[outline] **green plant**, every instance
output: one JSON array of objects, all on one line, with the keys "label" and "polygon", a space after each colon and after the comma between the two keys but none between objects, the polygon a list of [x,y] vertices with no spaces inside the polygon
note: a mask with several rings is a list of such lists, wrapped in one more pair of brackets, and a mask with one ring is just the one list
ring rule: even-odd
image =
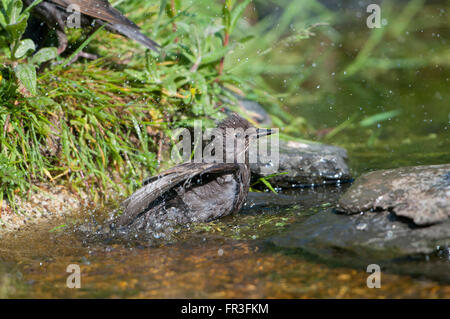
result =
[{"label": "green plant", "polygon": [[[41,71],[36,79],[36,67],[39,63],[52,57],[48,49],[36,53],[32,56],[34,45],[21,39],[24,28],[12,38],[5,28],[2,29],[4,54],[0,56],[5,66],[2,70],[3,79],[0,83],[0,95],[2,102],[0,109],[0,153],[4,160],[5,170],[16,173],[16,178],[6,180],[0,184],[1,195],[11,203],[14,196],[27,190],[38,181],[54,183],[67,183],[72,190],[90,192],[94,201],[108,199],[107,189],[130,192],[139,185],[139,179],[156,171],[162,145],[171,133],[171,129],[191,123],[195,117],[218,116],[218,105],[223,104],[223,96],[232,96],[221,84],[234,84],[228,77],[217,83],[217,65],[227,51],[220,49],[220,26],[211,27],[210,17],[191,14],[191,7],[183,7],[181,1],[161,1],[161,6],[152,19],[147,19],[147,13],[155,10],[153,6],[137,1],[126,1],[127,5],[136,6],[136,10],[123,10],[141,14],[134,17],[134,21],[150,21],[151,25],[156,25],[154,38],[164,46],[160,54],[144,50],[134,43],[106,32],[98,30],[76,47],[73,54],[58,64]],[[73,64],[67,67],[66,61],[88,44],[97,47],[105,57],[94,61]],[[124,67],[111,64],[112,55],[120,55],[134,45],[135,56]],[[10,55],[17,42],[30,47],[23,55]],[[29,8],[22,10],[16,1],[16,11],[22,14],[22,24],[28,17]],[[31,94],[19,94],[15,77],[19,78],[21,83]],[[76,30],[68,30],[71,40],[80,33]],[[9,0],[1,13],[8,18]],[[105,35],[98,38],[100,32]]]},{"label": "green plant", "polygon": [[[0,188],[0,209],[2,208],[3,200],[5,194],[10,204],[14,207],[14,201],[13,199],[14,193],[21,192],[25,191],[27,187],[27,182],[23,171],[22,171],[16,167],[17,161],[20,161],[20,158],[8,158],[4,155],[0,153],[0,185],[3,185]],[[6,192],[5,190],[11,190]]]},{"label": "green plant", "polygon": [[[225,48],[229,45],[230,37],[235,27],[238,20],[241,16],[245,9],[247,7],[251,0],[245,0],[235,5],[237,1],[233,0],[225,0],[222,10],[223,20],[224,33],[223,42],[223,47]],[[222,57],[220,62],[219,69],[219,76],[223,73],[225,57]]]},{"label": "green plant", "polygon": [[[236,97],[232,92],[239,92],[247,98],[262,102],[281,112],[280,102],[259,84],[262,77],[261,67],[265,59],[257,55],[252,67],[244,63],[235,63],[237,52],[241,52],[241,62],[251,55],[241,48],[258,44],[263,50],[268,49],[255,40],[254,33],[264,34],[264,27],[256,26],[246,33],[246,22],[240,18],[248,1],[240,2],[232,1],[232,6],[223,9],[222,3],[203,0],[189,2],[180,0],[155,2],[134,0],[119,1],[115,4],[162,46],[160,54],[145,50],[138,44],[100,29],[86,39],[80,30],[67,29],[73,52],[67,59],[58,58],[62,63],[40,70],[35,81],[33,75],[40,61],[30,48],[19,60],[10,55],[11,42],[3,42],[0,60],[4,65],[1,71],[3,79],[0,83],[0,153],[4,160],[5,170],[16,173],[16,178],[0,184],[1,193],[10,203],[16,195],[22,195],[37,182],[67,185],[72,191],[89,192],[93,201],[97,203],[118,195],[126,196],[140,185],[140,180],[169,165],[164,162],[163,152],[170,142],[171,131],[178,127],[191,126],[196,118],[211,122],[224,115],[219,111],[224,107],[232,107]],[[88,44],[102,57],[94,61],[79,61],[67,66],[68,61]],[[28,65],[29,81],[20,81],[31,94],[19,94],[14,65]],[[2,33],[7,40],[8,34],[3,27]],[[224,46],[225,34],[230,41]],[[227,18],[220,13],[227,11]]]},{"label": "green plant", "polygon": [[42,48],[31,57],[28,57],[36,50],[34,42],[30,39],[22,39],[22,35],[24,34],[31,9],[43,0],[36,0],[29,6],[23,10],[23,4],[21,0],[2,0],[0,4],[1,5],[0,14],[0,45],[6,50],[16,76],[22,85],[33,95],[37,95],[36,78],[36,69],[40,64],[56,57],[57,53],[56,48]]},{"label": "green plant", "polygon": [[276,176],[288,174],[287,172],[280,172],[282,173],[278,173],[267,175],[268,176],[258,178],[255,182],[251,184],[251,191],[255,191],[253,187],[261,183],[265,185],[270,191],[276,194],[277,194],[277,192],[268,180]]},{"label": "green plant", "polygon": [[[401,114],[401,110],[396,109],[391,111],[383,112],[368,116],[357,122],[358,114],[355,114],[345,121],[326,134],[325,139],[330,139],[345,130],[353,130],[357,129],[359,130],[367,128],[374,127],[375,125],[379,126],[381,122],[391,120]],[[379,130],[372,131],[367,141],[367,146],[372,147],[376,139],[381,131]]]}]

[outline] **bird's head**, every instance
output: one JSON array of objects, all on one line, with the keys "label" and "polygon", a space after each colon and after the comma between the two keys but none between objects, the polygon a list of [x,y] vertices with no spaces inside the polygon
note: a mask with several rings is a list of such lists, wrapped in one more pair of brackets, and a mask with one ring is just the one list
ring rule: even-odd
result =
[{"label": "bird's head", "polygon": [[217,125],[219,126],[216,128],[222,129],[223,135],[224,150],[229,150],[230,143],[234,141],[234,161],[239,160],[239,156],[245,156],[245,161],[248,165],[248,152],[250,144],[256,139],[273,134],[273,130],[267,129],[256,128],[248,121],[235,113],[233,113]]}]

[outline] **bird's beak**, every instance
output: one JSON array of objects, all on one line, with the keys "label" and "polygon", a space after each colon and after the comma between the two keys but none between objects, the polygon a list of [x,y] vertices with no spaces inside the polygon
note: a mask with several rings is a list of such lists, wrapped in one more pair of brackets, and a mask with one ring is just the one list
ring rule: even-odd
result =
[{"label": "bird's beak", "polygon": [[274,133],[274,131],[270,129],[260,128],[258,128],[257,131],[257,136],[255,137],[259,138],[261,137],[270,135]]}]

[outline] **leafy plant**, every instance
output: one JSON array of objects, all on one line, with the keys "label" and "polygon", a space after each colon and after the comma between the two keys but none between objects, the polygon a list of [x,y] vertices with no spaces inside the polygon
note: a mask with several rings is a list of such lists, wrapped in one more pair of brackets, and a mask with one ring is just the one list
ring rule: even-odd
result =
[{"label": "leafy plant", "polygon": [[[376,125],[379,126],[381,122],[385,121],[389,121],[401,114],[401,110],[397,109],[391,111],[383,112],[368,116],[357,122],[358,114],[355,114],[345,121],[326,134],[325,138],[330,139],[345,130],[368,128]],[[367,141],[367,146],[371,147],[374,143],[381,131],[373,131],[372,132]]]},{"label": "leafy plant", "polygon": [[[25,191],[27,182],[24,179],[24,173],[19,169],[15,165],[17,160],[21,159],[8,158],[4,155],[0,153],[0,185],[3,185],[0,189],[0,208],[1,210],[4,194],[8,199],[10,205],[14,206],[13,194],[15,193]],[[4,193],[4,189],[10,189],[13,191]]]},{"label": "leafy plant", "polygon": [[[222,10],[224,31],[223,46],[225,49],[229,44],[230,36],[234,29],[238,20],[241,16],[245,9],[252,0],[245,0],[241,2],[235,6],[237,0],[225,0]],[[224,61],[225,57],[222,57],[219,68],[219,75],[223,74],[224,65]]]},{"label": "leafy plant", "polygon": [[22,39],[22,35],[24,34],[31,9],[43,0],[36,0],[29,6],[23,10],[23,4],[21,0],[2,0],[0,3],[1,7],[0,12],[0,45],[5,48],[12,64],[15,75],[25,88],[33,95],[37,95],[36,80],[36,68],[42,63],[52,59],[57,56],[56,48],[43,48],[36,52],[33,57],[28,58],[36,49],[34,42],[30,39]]},{"label": "leafy plant", "polygon": [[253,187],[261,183],[265,185],[270,191],[276,194],[277,194],[277,192],[274,187],[273,187],[269,181],[269,179],[274,177],[276,176],[288,174],[288,172],[280,172],[282,173],[278,173],[267,175],[268,176],[258,178],[255,182],[251,184],[251,191],[254,191]]}]

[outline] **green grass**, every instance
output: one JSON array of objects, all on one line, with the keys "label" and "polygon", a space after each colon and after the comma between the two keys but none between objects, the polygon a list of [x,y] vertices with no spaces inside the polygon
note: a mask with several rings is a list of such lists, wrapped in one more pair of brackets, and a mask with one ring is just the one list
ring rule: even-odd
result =
[{"label": "green grass", "polygon": [[[29,59],[25,57],[15,62],[8,59],[8,49],[4,45],[0,60],[2,64],[0,90],[0,199],[7,199],[10,205],[14,205],[14,196],[24,196],[36,182],[67,184],[72,190],[88,192],[96,202],[101,202],[111,190],[126,195],[138,187],[142,178],[159,170],[158,155],[162,146],[170,144],[171,129],[191,124],[197,118],[211,119],[223,117],[220,109],[230,106],[226,101],[236,101],[231,91],[240,92],[247,97],[261,102],[281,117],[286,116],[281,110],[278,100],[258,84],[262,75],[257,69],[244,77],[238,71],[240,66],[235,63],[236,53],[253,40],[252,36],[259,26],[248,29],[247,21],[238,18],[245,6],[237,3],[222,9],[222,3],[206,1],[175,1],[176,8],[170,7],[171,1],[151,2],[129,0],[112,2],[163,47],[160,53],[147,51],[137,43],[101,30],[88,38],[78,30],[68,30],[72,51],[50,63],[37,74],[36,94],[19,84],[12,70],[12,63],[26,64]],[[93,61],[82,60],[66,67],[66,62],[82,48],[100,55],[100,59]],[[231,37],[229,43],[224,42],[225,33]],[[283,34],[273,34],[272,40]],[[50,41],[49,46],[58,44]],[[243,62],[245,52],[241,52]]]}]

